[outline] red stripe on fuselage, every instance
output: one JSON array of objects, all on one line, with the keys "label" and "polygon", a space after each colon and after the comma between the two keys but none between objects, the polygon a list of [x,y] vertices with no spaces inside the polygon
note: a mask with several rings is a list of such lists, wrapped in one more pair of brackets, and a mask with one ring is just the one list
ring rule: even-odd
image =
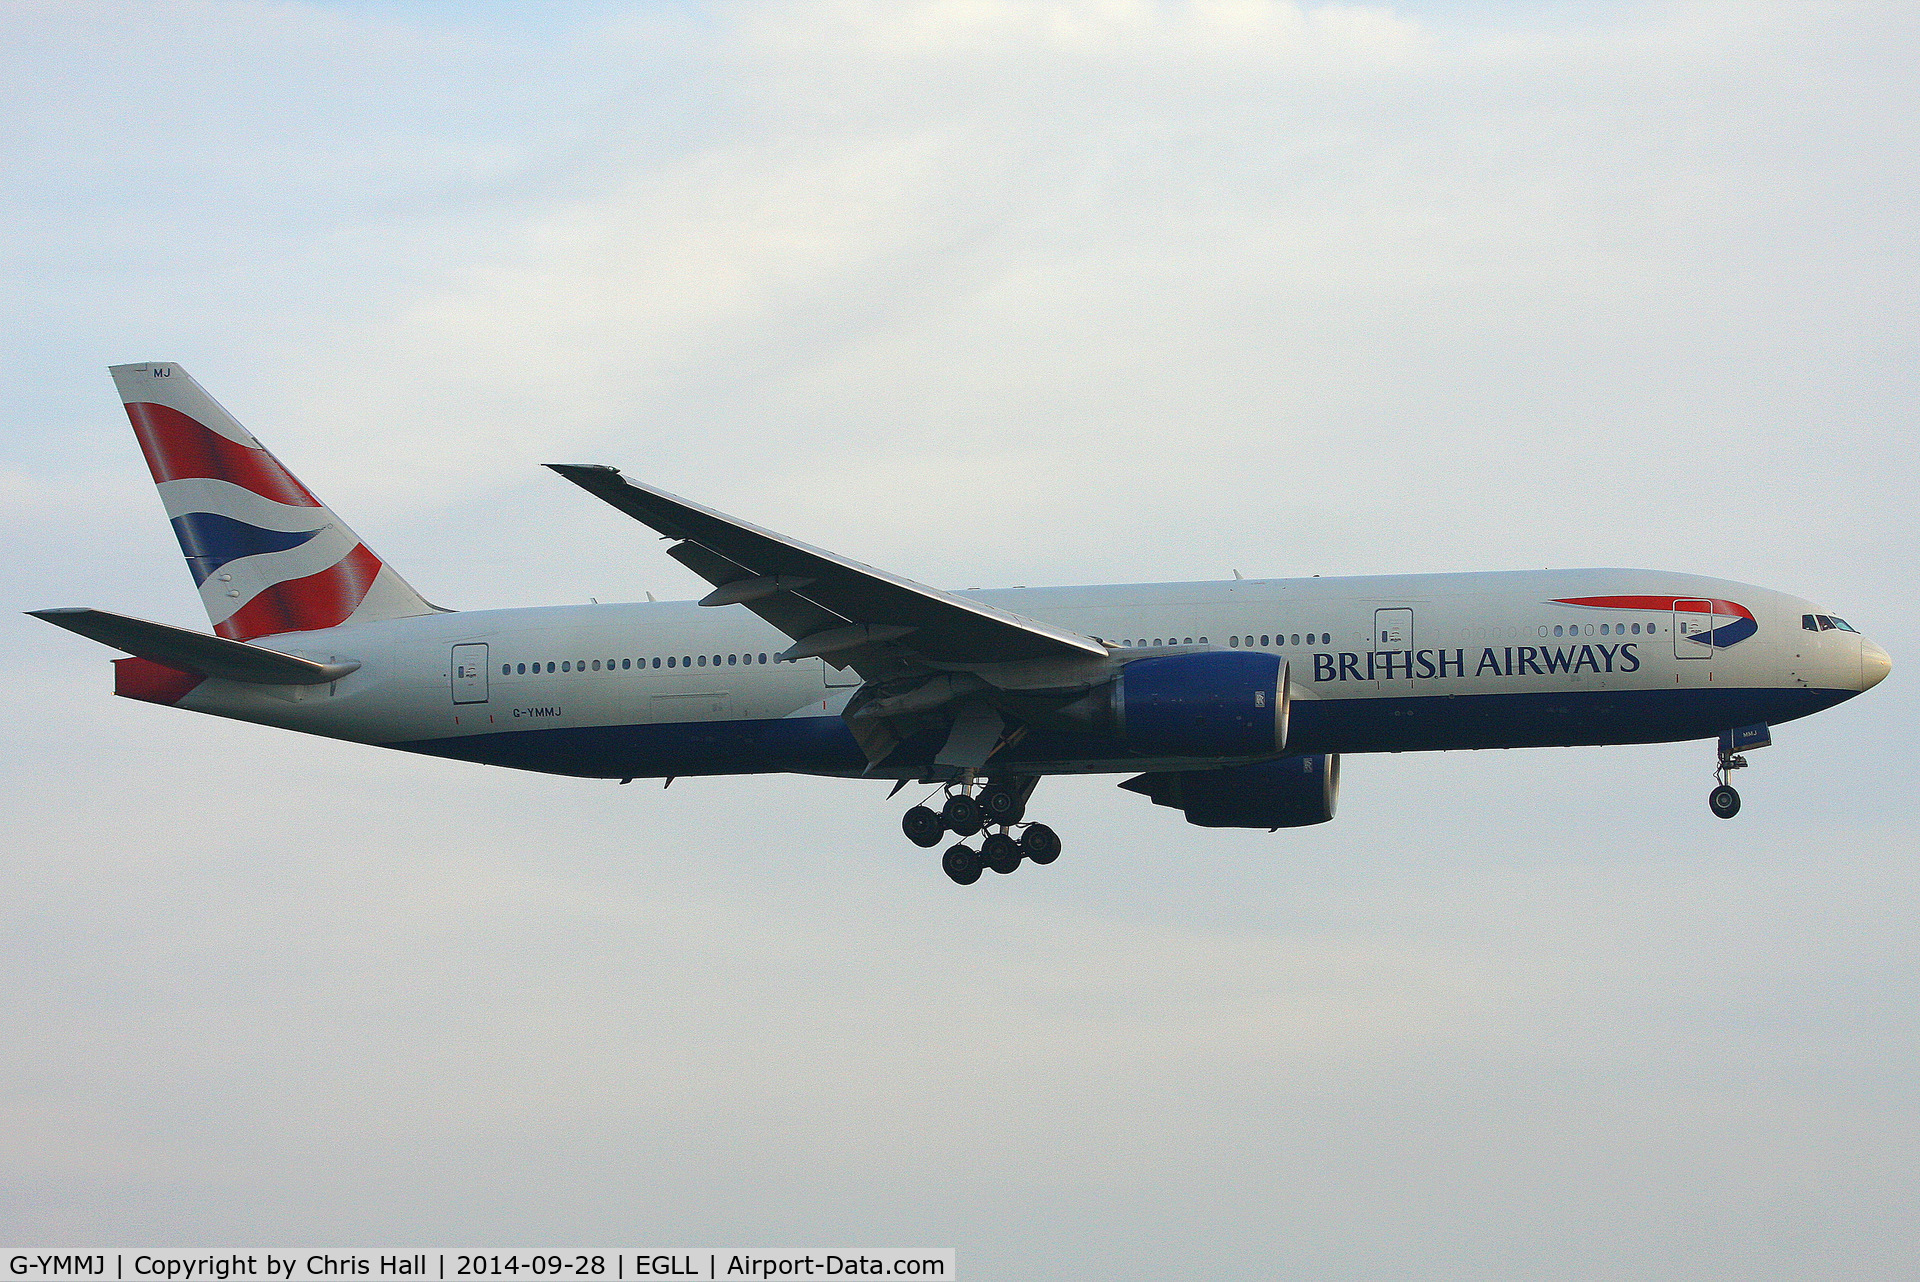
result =
[{"label": "red stripe on fuselage", "polygon": [[[1676,602],[1699,602],[1706,598],[1676,596],[1609,596],[1583,598],[1555,599],[1555,603],[1595,608],[1670,611],[1675,608]],[[1752,619],[1753,615],[1746,607],[1731,601],[1712,599],[1712,613]],[[1696,614],[1705,611],[1688,611]]]},{"label": "red stripe on fuselage", "polygon": [[228,481],[278,503],[315,508],[324,506],[266,450],[235,443],[174,408],[153,403],[131,402],[124,405],[156,483],[181,479],[202,478]]},{"label": "red stripe on fuselage", "polygon": [[357,544],[338,564],[311,575],[278,583],[263,590],[214,629],[219,635],[242,641],[268,635],[332,628],[346,621],[359,606],[384,563],[363,544]]}]

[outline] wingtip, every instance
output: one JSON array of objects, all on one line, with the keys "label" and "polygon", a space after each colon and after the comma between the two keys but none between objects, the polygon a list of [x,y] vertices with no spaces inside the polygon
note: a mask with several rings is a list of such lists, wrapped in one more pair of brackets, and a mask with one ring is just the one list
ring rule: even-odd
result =
[{"label": "wingtip", "polygon": [[595,472],[619,475],[619,469],[610,465],[592,464],[548,463],[543,465],[563,475],[570,475],[574,473],[590,473]]}]

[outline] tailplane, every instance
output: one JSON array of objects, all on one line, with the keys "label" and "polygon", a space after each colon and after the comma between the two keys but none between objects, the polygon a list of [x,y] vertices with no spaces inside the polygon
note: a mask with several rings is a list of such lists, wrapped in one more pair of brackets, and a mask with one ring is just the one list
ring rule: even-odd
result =
[{"label": "tailplane", "polygon": [[112,374],[216,634],[235,640],[329,628],[342,624],[440,613],[365,544],[177,364],[146,363],[110,367]]}]

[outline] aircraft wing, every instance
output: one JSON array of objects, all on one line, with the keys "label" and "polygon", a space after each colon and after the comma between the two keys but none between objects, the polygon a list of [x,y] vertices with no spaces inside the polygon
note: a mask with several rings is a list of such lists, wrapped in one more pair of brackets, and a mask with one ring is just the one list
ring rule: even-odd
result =
[{"label": "aircraft wing", "polygon": [[851,666],[867,677],[883,657],[915,657],[943,664],[1002,663],[1038,659],[1107,657],[1109,648],[1091,637],[916,582],[797,541],[623,477],[616,468],[594,465],[548,464],[558,473],[676,543],[671,554],[715,586],[702,605],[745,604],[795,641],[783,658],[822,656],[836,666]]}]

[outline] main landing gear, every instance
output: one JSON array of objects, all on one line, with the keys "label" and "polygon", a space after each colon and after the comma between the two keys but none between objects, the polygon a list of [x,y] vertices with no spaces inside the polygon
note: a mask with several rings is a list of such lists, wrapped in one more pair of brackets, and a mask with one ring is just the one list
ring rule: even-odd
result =
[{"label": "main landing gear", "polygon": [[[964,839],[991,828],[977,852],[962,842],[950,846],[942,857],[942,868],[953,881],[966,886],[978,880],[984,868],[1003,875],[1015,872],[1023,860],[1045,866],[1059,857],[1062,842],[1048,825],[1024,822],[1027,800],[1038,781],[1037,777],[1026,776],[995,780],[981,787],[969,782],[948,785],[945,799],[939,811],[920,804],[904,814],[901,826],[909,840],[926,849],[938,845],[948,832]],[[1017,839],[1012,830],[1021,829]]]}]

